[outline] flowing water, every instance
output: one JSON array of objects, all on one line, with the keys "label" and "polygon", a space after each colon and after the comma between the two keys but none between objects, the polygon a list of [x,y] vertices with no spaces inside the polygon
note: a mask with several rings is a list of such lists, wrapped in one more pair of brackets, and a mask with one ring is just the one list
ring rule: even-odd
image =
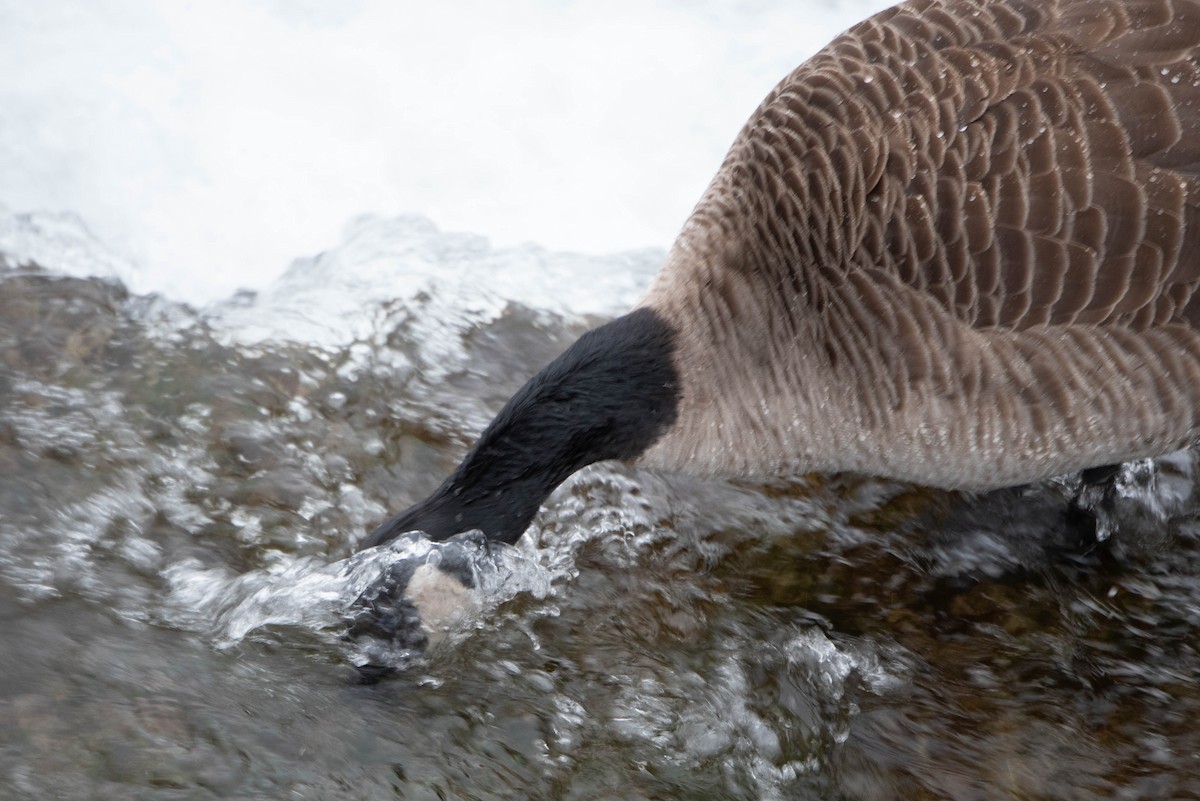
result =
[{"label": "flowing water", "polygon": [[553,495],[522,544],[503,555],[503,577],[480,608],[403,672],[375,684],[361,684],[343,634],[346,609],[389,556],[355,553],[355,544],[380,520],[433,490],[508,395],[587,327],[630,306],[658,265],[661,253],[590,259],[525,248],[495,251],[477,237],[443,234],[419,219],[357,221],[339,248],[297,263],[272,289],[200,309],[131,294],[115,279],[68,277],[107,270],[104,251],[62,218],[12,217],[0,232],[0,519],[0,797],[25,799],[935,799],[1154,799],[1200,797],[1200,543],[1192,454],[1131,466],[1118,482],[1117,533],[1097,542],[1063,524],[1071,480],[973,498],[862,478],[813,476],[774,485],[705,481],[599,465],[577,474]]}]

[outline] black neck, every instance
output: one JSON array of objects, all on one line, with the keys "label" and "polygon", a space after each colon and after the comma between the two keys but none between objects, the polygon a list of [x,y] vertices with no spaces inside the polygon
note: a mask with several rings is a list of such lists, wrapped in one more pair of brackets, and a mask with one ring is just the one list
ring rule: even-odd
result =
[{"label": "black neck", "polygon": [[675,421],[678,401],[678,378],[671,358],[674,345],[674,331],[652,310],[643,308],[588,332],[526,384],[503,408],[456,470],[429,498],[383,524],[365,540],[363,548],[384,543],[409,530],[421,530],[437,541],[476,528],[490,539],[513,543],[521,536],[548,495],[567,477],[584,466],[600,460],[635,458],[651,446]]}]

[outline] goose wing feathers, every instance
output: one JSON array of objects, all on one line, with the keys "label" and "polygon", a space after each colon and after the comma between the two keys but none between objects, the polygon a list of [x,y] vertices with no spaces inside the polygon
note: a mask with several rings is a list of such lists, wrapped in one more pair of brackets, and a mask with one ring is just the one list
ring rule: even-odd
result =
[{"label": "goose wing feathers", "polygon": [[[1200,4],[1186,0],[1129,3],[1080,0],[1060,3],[915,3],[899,6],[854,28],[787,79],[765,103],[739,143],[759,174],[750,179],[776,200],[777,221],[811,217],[808,229],[819,235],[850,221],[844,235],[818,237],[808,253],[796,252],[790,263],[877,269],[928,295],[956,317],[976,327],[1020,328],[1078,322],[1128,325],[1138,329],[1195,316],[1192,298],[1200,272],[1200,73]],[[851,142],[834,140],[827,129],[839,129]],[[780,152],[802,156],[789,165]]]},{"label": "goose wing feathers", "polygon": [[[948,486],[992,486],[1165,450],[1194,440],[1200,399],[1200,300],[1200,3],[1190,0],[918,0],[892,8],[854,27],[782,81],[753,115],[685,227],[649,299],[684,331],[680,357],[686,392],[681,433],[646,461],[713,472],[773,472],[798,466],[889,473]],[[729,354],[714,364],[713,349]]]}]

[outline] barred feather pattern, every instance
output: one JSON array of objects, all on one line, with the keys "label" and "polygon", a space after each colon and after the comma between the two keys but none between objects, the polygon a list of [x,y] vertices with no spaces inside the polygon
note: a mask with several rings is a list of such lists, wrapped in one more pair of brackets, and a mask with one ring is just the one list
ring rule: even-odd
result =
[{"label": "barred feather pattern", "polygon": [[759,475],[851,469],[945,487],[984,488],[1016,484],[1086,467],[1163,453],[1196,442],[1200,404],[1200,33],[1200,1],[1183,0],[915,0],[887,10],[849,30],[783,80],[752,115],[678,238],[645,301],[677,330],[675,361],[682,385],[677,424],[638,461],[650,466],[712,474]]}]

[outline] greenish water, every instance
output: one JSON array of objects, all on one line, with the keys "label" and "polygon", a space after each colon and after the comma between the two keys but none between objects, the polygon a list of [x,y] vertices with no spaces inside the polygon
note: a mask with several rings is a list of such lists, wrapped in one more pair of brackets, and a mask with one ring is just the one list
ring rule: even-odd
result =
[{"label": "greenish water", "polygon": [[[589,323],[513,304],[431,348],[420,299],[373,311],[374,336],[334,346],[295,344],[276,338],[245,344],[208,316],[99,281],[54,277],[30,267],[0,271],[0,795],[17,799],[576,799],[1154,799],[1200,797],[1200,554],[1191,457],[1176,457],[1130,499],[1121,534],[1102,544],[1079,544],[1060,520],[1069,488],[1055,484],[976,499],[851,478],[817,478],[769,487],[693,480],[600,466],[579,474],[554,495],[520,550],[526,590],[510,592],[409,672],[372,686],[358,684],[339,631],[341,611],[355,598],[340,566],[372,525],[436,487],[503,399]],[[1166,498],[1170,515],[1144,511]]]}]

